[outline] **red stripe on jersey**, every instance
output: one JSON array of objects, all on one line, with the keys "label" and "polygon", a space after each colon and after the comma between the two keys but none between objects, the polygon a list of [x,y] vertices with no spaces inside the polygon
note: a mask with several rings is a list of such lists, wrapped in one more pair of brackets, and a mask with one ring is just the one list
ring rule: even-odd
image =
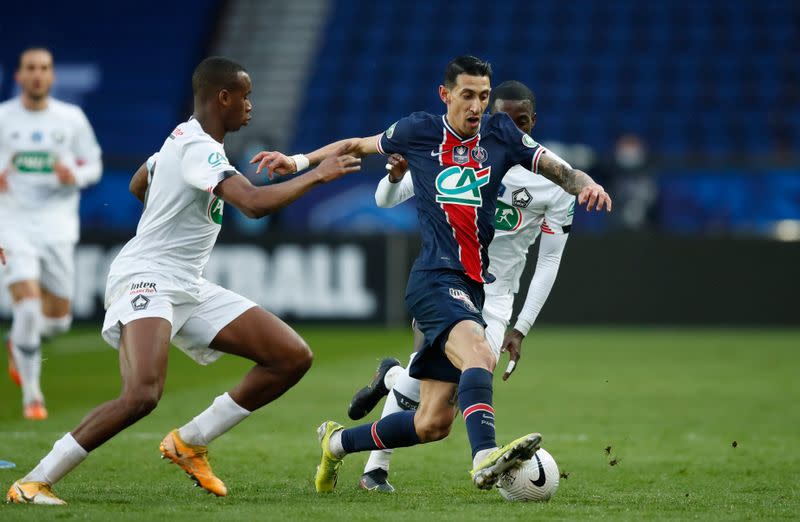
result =
[{"label": "red stripe on jersey", "polygon": [[378,152],[382,155],[386,155],[386,154],[382,148],[381,143],[382,137],[385,135],[382,133],[377,137],[376,144],[376,148]]},{"label": "red stripe on jersey", "polygon": [[[478,207],[453,203],[442,203],[440,204],[453,231],[453,235],[459,247],[459,259],[468,277],[480,283],[485,282],[482,276],[482,256],[478,234],[477,215]],[[441,166],[471,167],[477,169],[481,168],[481,163],[474,160],[471,153],[473,148],[478,146],[480,142],[480,134],[464,141],[452,131],[443,115],[444,127],[443,141],[439,148]]]},{"label": "red stripe on jersey", "polygon": [[553,230],[550,228],[545,219],[543,221],[540,228],[541,228],[542,232],[549,234],[554,234]]},{"label": "red stripe on jersey", "polygon": [[385,445],[382,442],[377,433],[377,422],[376,422],[372,424],[371,429],[371,434],[374,442],[378,449],[385,449]]},{"label": "red stripe on jersey", "polygon": [[532,165],[532,171],[533,173],[538,174],[538,163],[540,159],[540,158],[544,153],[545,152],[544,148],[540,146],[533,158]]},{"label": "red stripe on jersey", "polygon": [[467,276],[476,281],[483,283],[481,254],[477,231],[477,207],[442,202],[441,206],[453,231],[454,237],[459,247],[459,258]]},{"label": "red stripe on jersey", "polygon": [[481,411],[488,413],[494,416],[494,411],[492,406],[488,404],[482,403],[478,403],[472,406],[471,406],[464,410],[463,414],[463,418],[466,420],[471,414],[476,412]]}]

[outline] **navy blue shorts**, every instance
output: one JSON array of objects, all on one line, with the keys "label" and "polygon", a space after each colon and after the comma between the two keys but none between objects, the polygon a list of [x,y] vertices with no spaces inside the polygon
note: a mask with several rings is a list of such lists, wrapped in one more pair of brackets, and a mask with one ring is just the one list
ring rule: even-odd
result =
[{"label": "navy blue shorts", "polygon": [[430,379],[458,383],[461,373],[446,357],[444,347],[452,327],[464,320],[471,320],[485,327],[486,326],[481,313],[484,302],[483,284],[474,281],[461,272],[446,269],[412,271],[407,285],[405,303],[418,328],[424,333],[423,346],[418,352],[409,368],[409,375],[418,379]]}]

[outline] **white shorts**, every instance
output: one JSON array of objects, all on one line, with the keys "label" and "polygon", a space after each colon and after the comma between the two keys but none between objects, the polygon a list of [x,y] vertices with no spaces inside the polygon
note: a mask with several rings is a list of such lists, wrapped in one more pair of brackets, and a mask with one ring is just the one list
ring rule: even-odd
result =
[{"label": "white shorts", "polygon": [[39,243],[21,234],[4,234],[2,247],[6,250],[7,263],[6,267],[0,267],[0,272],[3,281],[6,286],[19,282],[29,280],[38,281],[41,286],[52,294],[65,299],[72,299],[75,285],[75,265],[74,256],[75,244],[71,242]]},{"label": "white shorts", "polygon": [[155,317],[166,319],[172,326],[171,339],[174,344],[199,364],[206,365],[218,359],[222,353],[209,347],[219,331],[248,309],[257,306],[254,302],[235,293],[203,279],[193,283],[162,275],[144,273],[120,278],[109,277],[106,294],[106,313],[102,331],[103,339],[114,348],[119,349],[122,326],[136,319]]},{"label": "white shorts", "polygon": [[495,356],[499,361],[500,353],[506,330],[509,324],[513,309],[514,295],[509,293],[496,295],[486,293],[482,313],[483,318],[487,325],[485,331],[487,340]]}]

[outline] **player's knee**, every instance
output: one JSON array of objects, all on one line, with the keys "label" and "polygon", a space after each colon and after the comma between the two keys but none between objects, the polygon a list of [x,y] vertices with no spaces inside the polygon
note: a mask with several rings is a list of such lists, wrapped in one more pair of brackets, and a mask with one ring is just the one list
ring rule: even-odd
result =
[{"label": "player's knee", "polygon": [[72,314],[68,314],[61,317],[49,317],[45,316],[42,321],[41,334],[45,337],[50,337],[66,333],[70,329],[72,322]]},{"label": "player's knee", "polygon": [[415,417],[415,429],[419,438],[423,442],[431,442],[440,440],[445,438],[449,435],[453,422],[453,415],[422,415]]},{"label": "player's knee", "polygon": [[313,362],[313,354],[310,348],[306,342],[300,339],[293,350],[293,356],[290,362],[292,371],[298,378],[303,376],[310,368]]},{"label": "player's knee", "polygon": [[139,419],[151,413],[157,406],[161,396],[161,390],[159,386],[141,386],[131,391],[124,394],[122,398],[124,407],[129,418],[134,419]]},{"label": "player's knee", "polygon": [[477,367],[485,369],[491,372],[494,371],[496,364],[496,359],[487,340],[483,339],[477,341],[474,350],[470,367]]}]

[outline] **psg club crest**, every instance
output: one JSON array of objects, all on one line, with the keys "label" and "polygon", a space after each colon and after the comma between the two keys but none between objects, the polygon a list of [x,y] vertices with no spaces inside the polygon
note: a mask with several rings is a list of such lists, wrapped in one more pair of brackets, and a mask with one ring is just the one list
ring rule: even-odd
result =
[{"label": "psg club crest", "polygon": [[455,163],[460,164],[465,164],[469,161],[468,154],[468,150],[466,146],[461,145],[455,147],[453,151],[453,159]]},{"label": "psg club crest", "polygon": [[472,158],[479,163],[483,163],[487,160],[488,156],[487,151],[482,147],[478,146],[473,148],[471,152]]}]

